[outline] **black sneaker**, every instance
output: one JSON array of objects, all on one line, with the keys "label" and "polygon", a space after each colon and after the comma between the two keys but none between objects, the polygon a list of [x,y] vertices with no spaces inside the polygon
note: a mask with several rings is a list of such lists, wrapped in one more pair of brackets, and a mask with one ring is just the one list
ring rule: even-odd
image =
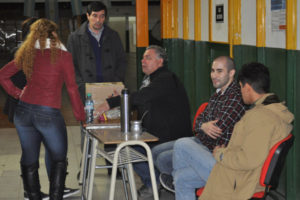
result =
[{"label": "black sneaker", "polygon": [[164,173],[161,173],[159,177],[160,182],[163,187],[167,190],[171,192],[175,193],[175,188],[173,182],[173,177],[174,176],[170,175]]},{"label": "black sneaker", "polygon": [[153,192],[152,187],[148,187],[144,185],[142,187],[138,189],[138,195],[139,199],[141,198],[145,199],[143,198],[153,198]]},{"label": "black sneaker", "polygon": [[[42,200],[49,200],[49,195],[42,192],[41,191]],[[28,195],[26,191],[24,191],[24,200],[29,200],[29,199]]]},{"label": "black sneaker", "polygon": [[64,190],[63,198],[69,197],[79,193],[80,190],[78,189],[74,189],[65,187]]}]

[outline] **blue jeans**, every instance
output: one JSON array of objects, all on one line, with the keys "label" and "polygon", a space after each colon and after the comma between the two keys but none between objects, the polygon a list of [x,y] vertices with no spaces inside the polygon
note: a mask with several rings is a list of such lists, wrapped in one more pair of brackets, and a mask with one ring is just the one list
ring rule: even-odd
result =
[{"label": "blue jeans", "polygon": [[176,200],[184,200],[188,199],[191,200],[196,199],[195,193],[195,189],[200,188],[204,186],[214,165],[215,165],[216,161],[211,153],[206,146],[204,146],[198,138],[194,137],[189,137],[187,138],[182,138],[176,141],[174,145],[173,160],[173,167],[174,169],[172,173],[174,179],[175,191]]},{"label": "blue jeans", "polygon": [[[137,163],[133,163],[133,167],[135,172],[140,176],[141,180],[145,186],[150,187],[152,187],[151,179],[148,162],[139,162]],[[139,146],[134,146],[134,149],[139,152],[145,155],[146,155],[146,151],[143,147]],[[155,174],[157,183],[159,183],[159,173],[157,169],[155,169]]]},{"label": "blue jeans", "polygon": [[30,165],[34,163],[38,162],[39,158],[41,142],[43,142],[48,154],[48,159],[54,162],[61,161],[65,161],[67,152],[67,133],[65,123],[63,118],[59,109],[52,108],[47,106],[43,106],[30,104],[20,101],[16,109],[14,118],[14,122],[19,136],[22,149],[21,164],[24,165]]},{"label": "blue jeans", "polygon": [[173,170],[173,164],[172,160],[173,154],[173,148],[175,143],[175,139],[174,141],[167,142],[157,145],[156,146],[152,148],[153,161],[155,166],[160,172],[161,173],[165,173],[171,175],[171,174]]}]

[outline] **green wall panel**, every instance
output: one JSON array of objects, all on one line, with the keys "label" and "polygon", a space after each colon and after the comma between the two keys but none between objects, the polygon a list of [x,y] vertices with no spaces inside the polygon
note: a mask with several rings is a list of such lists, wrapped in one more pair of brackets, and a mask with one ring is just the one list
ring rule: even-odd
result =
[{"label": "green wall panel", "polygon": [[300,149],[300,135],[299,131],[300,117],[300,106],[296,99],[300,99],[300,81],[298,77],[300,76],[300,67],[299,69],[300,61],[300,51],[295,51],[291,50],[287,52],[287,104],[289,108],[294,114],[295,116],[293,133],[295,137],[294,144],[292,148],[289,153],[287,160],[287,177],[286,186],[287,200],[296,200],[300,199],[300,159],[299,155]]},{"label": "green wall panel", "polygon": [[210,57],[211,63],[212,63],[214,59],[220,56],[228,56],[230,55],[230,51],[229,46],[228,44],[214,43],[210,43]]},{"label": "green wall panel", "polygon": [[163,42],[163,44],[166,49],[168,55],[169,61],[168,68],[176,74],[182,82],[184,81],[184,77],[183,58],[183,40],[181,39],[164,39]]},{"label": "green wall panel", "polygon": [[257,47],[257,62],[259,62],[263,64],[266,64],[266,60],[265,49],[267,48],[263,47]]},{"label": "green wall panel", "polygon": [[195,101],[196,111],[199,106],[204,102],[208,101],[210,97],[210,92],[211,82],[210,73],[211,69],[209,57],[210,53],[209,43],[207,42],[206,42],[199,41],[195,42]]},{"label": "green wall panel", "polygon": [[189,98],[192,117],[194,114],[196,109],[195,102],[195,89],[196,91],[195,82],[195,60],[194,62],[195,56],[194,52],[195,48],[195,42],[190,40],[184,40],[184,44],[183,60],[184,66],[183,64],[184,72],[184,85],[186,89]]},{"label": "green wall panel", "polygon": [[173,65],[173,51],[177,51],[174,49],[173,49],[171,44],[172,40],[170,39],[163,39],[162,45],[163,43],[163,49],[164,47],[168,55],[168,69],[174,72]]},{"label": "green wall panel", "polygon": [[257,60],[257,49],[255,46],[243,45],[237,45],[233,47],[233,57],[235,61],[237,72],[241,69],[242,65],[248,63],[252,62],[256,62]]},{"label": "green wall panel", "polygon": [[282,101],[286,101],[287,75],[286,49],[270,48],[265,48],[265,65],[269,68],[271,79],[271,92],[275,92],[279,97]]},{"label": "green wall panel", "polygon": [[243,64],[251,62],[260,62],[264,64],[269,68],[271,77],[271,91],[276,93],[282,100],[286,100],[286,92],[287,84],[286,86],[287,70],[287,66],[286,62],[287,58],[285,49],[273,48],[258,48],[254,46],[243,45],[234,46],[234,59],[236,63],[237,69],[238,71]]}]

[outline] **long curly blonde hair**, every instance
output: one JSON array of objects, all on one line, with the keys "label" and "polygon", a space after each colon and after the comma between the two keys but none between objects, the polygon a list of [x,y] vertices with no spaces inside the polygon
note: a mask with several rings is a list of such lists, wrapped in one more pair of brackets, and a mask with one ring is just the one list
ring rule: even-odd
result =
[{"label": "long curly blonde hair", "polygon": [[39,41],[40,46],[40,50],[43,52],[46,46],[46,39],[49,38],[50,40],[51,63],[51,64],[55,63],[57,57],[58,51],[57,46],[60,42],[60,41],[56,34],[58,28],[56,24],[52,21],[47,19],[42,18],[33,23],[30,27],[30,32],[27,36],[26,39],[17,51],[15,55],[15,62],[18,68],[22,69],[26,76],[27,80],[30,79],[32,74],[34,61],[36,53],[36,49],[35,47],[36,41]]}]

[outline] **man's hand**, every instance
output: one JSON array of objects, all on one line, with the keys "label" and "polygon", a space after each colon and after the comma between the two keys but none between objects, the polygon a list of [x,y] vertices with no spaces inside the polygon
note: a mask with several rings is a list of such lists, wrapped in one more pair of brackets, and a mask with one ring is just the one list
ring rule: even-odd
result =
[{"label": "man's hand", "polygon": [[225,147],[224,143],[223,145],[215,146],[214,150],[213,148],[213,153],[212,153],[214,157],[218,149],[222,148],[226,148]]},{"label": "man's hand", "polygon": [[102,114],[104,112],[110,109],[109,105],[106,100],[105,102],[101,104],[96,108],[94,112],[96,116],[95,118],[96,118]]},{"label": "man's hand", "polygon": [[113,96],[118,96],[121,95],[117,92],[118,91],[114,89],[112,94],[107,97],[108,98],[115,97]]},{"label": "man's hand", "polygon": [[201,129],[210,137],[214,139],[216,139],[221,136],[222,132],[222,129],[221,129],[214,124],[219,120],[213,120],[215,121],[210,121],[202,124]]}]

